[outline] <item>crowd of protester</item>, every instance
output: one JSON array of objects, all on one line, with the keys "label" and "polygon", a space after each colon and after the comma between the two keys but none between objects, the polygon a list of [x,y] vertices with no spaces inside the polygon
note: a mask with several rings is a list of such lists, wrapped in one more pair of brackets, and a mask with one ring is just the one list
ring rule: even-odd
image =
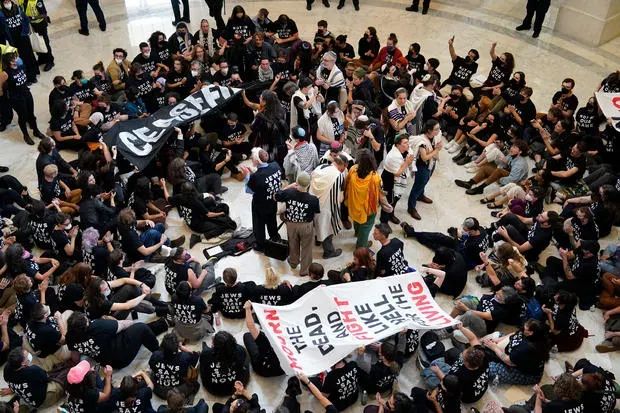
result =
[{"label": "crowd of protester", "polygon": [[[49,97],[50,126],[45,134],[38,128],[29,87],[37,68],[31,49],[18,42],[3,50],[0,83],[3,108],[15,109],[26,144],[34,144],[27,127],[39,138],[36,165],[38,191],[32,191],[11,174],[0,175],[1,250],[0,259],[0,354],[7,386],[0,394],[13,397],[0,411],[11,411],[19,405],[40,409],[60,405],[66,412],[153,411],[153,397],[165,400],[161,412],[207,412],[205,400],[189,408],[201,386],[210,394],[230,399],[210,408],[217,413],[261,412],[261,401],[246,388],[251,376],[274,377],[285,375],[272,346],[253,316],[251,302],[274,305],[290,304],[319,286],[358,282],[412,271],[402,239],[409,238],[434,252],[432,260],[417,267],[432,294],[454,296],[455,327],[429,333],[407,330],[355,352],[318,377],[290,377],[278,412],[300,412],[299,396],[307,389],[328,412],[341,411],[369,397],[375,399],[364,412],[454,412],[481,399],[490,385],[534,385],[533,398],[509,411],[612,413],[615,406],[617,385],[613,374],[583,358],[547,385],[540,382],[552,352],[577,352],[589,335],[578,319],[579,311],[602,309],[606,337],[595,349],[600,352],[620,351],[620,249],[613,243],[602,250],[599,242],[620,222],[618,132],[601,113],[593,96],[581,105],[574,93],[576,81],[567,77],[544,107],[535,107],[526,74],[518,69],[518,57],[490,45],[491,68],[485,81],[476,76],[480,54],[476,49],[456,51],[456,37],[449,38],[450,75],[441,77],[439,58],[423,56],[417,42],[401,52],[395,32],[380,40],[376,29],[369,26],[354,49],[345,35],[331,34],[327,20],[319,21],[314,39],[302,40],[293,19],[283,14],[271,22],[266,8],[253,17],[235,5],[225,27],[211,28],[206,18],[195,33],[181,20],[170,37],[157,30],[132,53],[121,47],[111,50],[110,61],[54,77]],[[238,99],[202,119],[176,128],[153,160],[140,170],[101,138],[116,125],[169,108],[210,84],[243,88]],[[435,202],[425,194],[442,151],[448,151],[473,177],[456,181],[453,190],[480,197],[495,221],[486,228],[473,215],[443,232],[419,232],[414,222],[422,219],[416,205]],[[241,280],[233,266],[223,269],[221,278],[215,276],[218,256],[194,257],[188,251],[199,243],[237,247],[240,243],[260,254],[279,239],[278,216],[286,225],[289,267],[308,279],[292,285],[268,267],[263,284]],[[233,180],[242,181],[251,200],[252,231],[240,228],[221,196]],[[355,249],[346,268],[330,268],[330,259],[344,254],[332,241],[354,228]],[[113,382],[113,371],[131,365],[142,346],[151,353],[147,369]],[[424,388],[402,389],[397,384],[404,364],[418,362]],[[176,209],[192,234],[172,239],[166,234],[169,210]],[[242,343],[220,326],[220,317],[245,320],[247,329]],[[601,80],[600,91],[620,93],[620,71]],[[156,289],[157,264],[163,264],[167,302]],[[462,295],[469,279],[489,292],[480,296]],[[27,17],[20,5],[5,0],[2,7]],[[324,250],[321,263],[311,259],[314,246]],[[68,163],[59,151],[74,151],[78,159]],[[396,210],[399,199],[407,195],[407,207]],[[484,411],[502,411],[497,403],[489,403]],[[2,127],[12,120],[3,111]],[[203,341],[200,352],[190,346]],[[445,351],[446,338],[454,345]]]}]

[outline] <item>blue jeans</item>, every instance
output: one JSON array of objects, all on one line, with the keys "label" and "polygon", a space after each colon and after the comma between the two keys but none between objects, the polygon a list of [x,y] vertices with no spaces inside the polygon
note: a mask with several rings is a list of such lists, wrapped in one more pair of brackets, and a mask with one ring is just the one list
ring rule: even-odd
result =
[{"label": "blue jeans", "polygon": [[[144,246],[148,248],[149,247],[158,244],[161,238],[161,236],[165,231],[165,226],[161,223],[157,223],[154,227],[144,231],[142,233],[140,236],[140,239]],[[170,241],[168,238],[163,245],[170,246]],[[152,256],[150,255],[146,257],[145,256],[145,260],[149,261],[147,260]]]},{"label": "blue jeans", "polygon": [[415,178],[414,183],[411,189],[408,200],[408,209],[410,210],[416,208],[417,201],[420,197],[424,195],[424,191],[425,187],[429,180],[431,175],[431,171],[426,165],[420,166],[418,164],[418,168],[415,174]]},{"label": "blue jeans", "polygon": [[[441,381],[433,371],[429,368],[424,368],[421,373],[422,378],[428,389],[434,389],[439,386]],[[447,374],[451,367],[450,365],[446,363],[444,357],[439,358],[434,360],[430,364],[439,367],[444,374]]]}]

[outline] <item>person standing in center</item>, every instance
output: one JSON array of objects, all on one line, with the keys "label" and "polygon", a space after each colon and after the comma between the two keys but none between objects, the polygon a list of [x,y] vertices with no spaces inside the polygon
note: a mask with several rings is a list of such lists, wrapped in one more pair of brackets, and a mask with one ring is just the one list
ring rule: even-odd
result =
[{"label": "person standing in center", "polygon": [[[173,25],[176,26],[181,22],[190,23],[190,17],[189,0],[171,0],[172,10],[173,8],[174,19],[172,22]],[[183,16],[181,17],[180,7],[180,3],[182,3],[183,9]]]},{"label": "person standing in center", "polygon": [[517,31],[525,31],[530,29],[532,24],[532,20],[535,13],[536,15],[534,22],[534,27],[533,38],[538,38],[544,21],[545,16],[550,6],[550,0],[528,0],[526,7],[526,15],[521,25],[516,28]]},{"label": "person standing in center", "polygon": [[349,218],[353,221],[356,239],[356,247],[368,247],[368,238],[376,217],[379,207],[379,200],[381,184],[381,180],[376,171],[376,165],[374,155],[367,149],[360,149],[357,154],[357,163],[350,169],[345,186],[345,203],[348,208],[349,214]]},{"label": "person standing in center", "polygon": [[105,18],[105,16],[102,10],[98,0],[76,0],[76,8],[79,16],[80,22],[80,28],[78,32],[82,35],[87,36],[89,35],[89,31],[87,13],[87,6],[90,5],[97,19],[101,31],[106,31],[107,24]]},{"label": "person standing in center", "polygon": [[269,157],[267,152],[259,148],[253,148],[251,157],[253,165],[258,169],[247,178],[246,188],[246,192],[253,194],[251,207],[252,215],[252,224],[256,242],[254,249],[259,252],[264,251],[265,237],[265,225],[271,239],[279,239],[276,220],[277,210],[277,203],[275,199],[276,193],[280,190],[282,174],[279,165],[275,162],[268,163]]},{"label": "person standing in center", "polygon": [[300,276],[307,276],[309,267],[312,262],[312,247],[314,236],[314,229],[313,222],[315,214],[320,213],[319,200],[317,197],[308,193],[308,189],[310,185],[310,175],[305,172],[299,172],[295,183],[289,185],[275,195],[275,200],[279,202],[284,202],[286,206],[284,217],[286,223],[289,246],[289,256],[288,261],[290,265],[294,270],[301,261]]},{"label": "person standing in center", "polygon": [[425,187],[429,180],[433,172],[436,163],[439,158],[439,154],[443,146],[441,139],[440,126],[437,120],[431,119],[424,124],[423,130],[423,134],[411,137],[409,142],[410,152],[414,155],[416,170],[414,183],[411,189],[408,201],[408,212],[416,220],[422,219],[416,209],[417,200],[429,204],[433,201],[424,194]]}]

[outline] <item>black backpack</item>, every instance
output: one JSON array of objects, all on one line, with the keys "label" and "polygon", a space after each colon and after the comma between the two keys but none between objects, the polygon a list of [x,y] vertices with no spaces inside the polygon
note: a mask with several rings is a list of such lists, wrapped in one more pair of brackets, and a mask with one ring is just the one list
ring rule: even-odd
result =
[{"label": "black backpack", "polygon": [[428,331],[421,336],[418,354],[418,358],[421,365],[425,368],[429,367],[432,361],[441,357],[444,357],[445,353],[445,346],[441,341],[438,335],[433,331]]}]

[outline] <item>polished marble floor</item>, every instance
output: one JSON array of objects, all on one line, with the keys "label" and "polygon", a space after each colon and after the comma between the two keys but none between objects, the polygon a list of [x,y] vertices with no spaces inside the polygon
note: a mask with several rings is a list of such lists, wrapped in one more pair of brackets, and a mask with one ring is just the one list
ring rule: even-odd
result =
[{"label": "polished marble floor", "polygon": [[[576,78],[576,95],[584,103],[597,87],[600,80],[620,65],[620,44],[618,39],[596,48],[582,46],[572,40],[556,36],[551,31],[558,4],[554,2],[539,40],[513,30],[523,16],[525,0],[483,1],[481,7],[468,7],[467,1],[451,0],[433,1],[431,12],[426,16],[404,12],[407,0],[361,0],[362,11],[356,13],[349,1],[343,10],[336,10],[334,0],[330,9],[326,9],[317,1],[312,11],[307,13],[303,0],[276,1],[252,0],[227,3],[227,14],[234,4],[241,4],[251,16],[261,7],[268,7],[272,17],[285,12],[298,23],[302,38],[311,39],[318,20],[327,18],[331,32],[347,34],[354,45],[367,26],[376,26],[382,40],[391,32],[397,33],[403,50],[414,41],[422,44],[422,53],[427,57],[437,57],[442,63],[438,70],[446,77],[450,69],[447,41],[454,34],[457,52],[463,54],[473,46],[481,52],[479,73],[488,73],[490,59],[487,52],[492,42],[498,42],[498,52],[509,51],[516,56],[516,70],[525,71],[529,86],[534,88],[533,100],[540,110],[545,110],[564,77]],[[57,65],[51,72],[40,75],[39,83],[32,87],[40,127],[44,130],[48,123],[47,98],[54,75],[69,77],[74,69],[83,69],[87,74],[95,62],[101,60],[107,65],[114,47],[125,47],[133,57],[138,51],[137,45],[156,30],[172,33],[170,0],[103,0],[102,5],[108,19],[108,31],[101,34],[90,11],[91,35],[86,38],[77,34],[79,24],[72,0],[46,0],[52,21],[51,36]],[[432,205],[420,204],[419,211],[424,219],[415,226],[420,229],[444,231],[447,227],[459,225],[466,216],[478,216],[485,225],[490,221],[488,210],[479,204],[477,199],[466,196],[452,184],[453,179],[466,177],[466,170],[455,166],[444,151],[439,166],[428,187],[427,195],[436,200]],[[583,356],[619,374],[620,359],[616,353],[603,355],[595,353],[594,346],[603,336],[602,318],[599,312],[579,312],[579,318],[593,336],[587,340],[578,352],[553,356],[546,369],[545,381],[562,370],[564,360],[575,361]],[[9,166],[12,173],[30,188],[36,188],[34,164],[37,155],[35,147],[24,145],[16,123],[0,134],[0,164]],[[227,265],[237,268],[241,279],[262,282],[265,267],[270,265],[292,283],[297,283],[299,278],[287,265],[251,252],[238,258],[226,258],[216,265],[218,276]],[[282,399],[286,379],[263,379],[253,376],[249,386],[250,390],[257,393],[268,413],[272,412]],[[227,181],[230,190],[223,196],[232,208],[232,217],[243,226],[250,227],[249,197],[237,181]],[[314,257],[328,269],[343,267],[350,260],[354,242],[351,231],[344,231],[334,242],[345,251],[342,257],[322,261],[319,249],[314,250]],[[477,407],[494,398],[506,403],[523,400],[531,394],[527,387],[512,386],[489,391]],[[431,252],[413,241],[405,241],[405,256],[414,267],[431,259]],[[411,386],[420,383],[418,369],[410,362],[402,371],[399,380],[401,389],[408,393]],[[191,0],[192,31],[197,30],[201,18],[208,17],[208,9],[202,1]],[[118,384],[122,376],[146,367],[149,353],[143,349],[132,366],[115,373],[114,382]],[[174,211],[169,218],[169,234],[174,235],[188,232]],[[244,329],[243,323],[225,321],[222,327],[233,332],[240,341]],[[319,406],[306,394],[301,397],[302,407],[320,412]],[[472,277],[465,292],[477,295],[481,293]],[[162,280],[163,270],[155,266],[154,270],[158,271],[158,290],[165,293]],[[204,397],[210,404],[221,400],[200,390],[199,397]],[[444,296],[437,299],[446,310],[452,303]],[[204,261],[199,244],[191,252]],[[402,202],[396,212],[403,218],[406,214]],[[361,405],[356,405],[346,412],[362,412]],[[616,230],[603,244],[618,239]],[[160,405],[161,400],[154,398],[154,406]]]}]

